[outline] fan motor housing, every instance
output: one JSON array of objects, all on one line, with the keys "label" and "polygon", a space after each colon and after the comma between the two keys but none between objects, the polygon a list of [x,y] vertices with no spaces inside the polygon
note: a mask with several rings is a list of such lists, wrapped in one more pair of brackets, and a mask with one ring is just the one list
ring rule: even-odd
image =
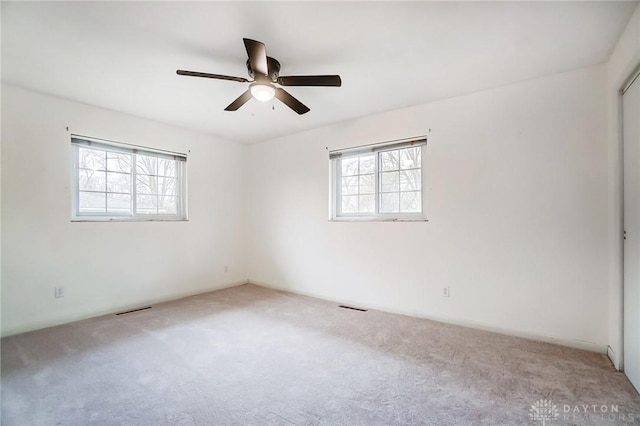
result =
[{"label": "fan motor housing", "polygon": [[[272,82],[276,82],[279,75],[280,67],[280,63],[276,59],[267,56],[267,62],[268,70],[269,74],[267,76]],[[255,80],[259,80],[261,76],[257,76],[257,79],[254,71],[251,67],[249,60],[247,60],[246,64],[249,76]]]}]

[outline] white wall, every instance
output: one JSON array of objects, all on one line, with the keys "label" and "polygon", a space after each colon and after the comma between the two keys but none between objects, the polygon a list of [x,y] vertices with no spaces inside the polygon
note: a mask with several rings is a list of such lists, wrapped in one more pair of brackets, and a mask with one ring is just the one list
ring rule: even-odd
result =
[{"label": "white wall", "polygon": [[[246,147],[190,131],[13,87],[2,86],[2,334],[6,335],[209,290],[246,281],[244,228]],[[70,132],[105,139],[188,153],[188,182],[189,222],[71,223],[70,218]],[[54,286],[65,286],[66,298],[54,299]],[[224,273],[224,265],[229,265],[229,273]]]},{"label": "white wall", "polygon": [[[249,150],[249,278],[254,282],[359,305],[451,321],[605,351],[608,343],[607,158],[604,66],[597,66],[351,121],[251,146]],[[426,191],[428,223],[328,222],[328,150],[429,133],[426,168],[428,185]],[[442,286],[450,286],[451,298],[441,298]]]},{"label": "white wall", "polygon": [[609,235],[609,325],[610,344],[609,355],[617,369],[622,367],[623,306],[622,235],[623,230],[622,209],[622,134],[621,119],[622,115],[619,91],[634,69],[640,66],[640,5],[632,17],[617,44],[607,64],[606,89],[606,97],[608,125],[607,139],[608,143],[609,171],[609,217],[608,221]]}]

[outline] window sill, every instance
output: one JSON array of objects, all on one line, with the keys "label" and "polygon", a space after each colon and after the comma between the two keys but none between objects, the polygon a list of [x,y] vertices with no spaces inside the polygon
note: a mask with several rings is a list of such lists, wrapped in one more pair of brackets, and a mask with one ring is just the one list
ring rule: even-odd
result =
[{"label": "window sill", "polygon": [[71,219],[71,222],[188,222],[189,220],[185,218],[147,218],[133,217],[113,218],[91,217],[77,217]]},{"label": "window sill", "polygon": [[328,222],[428,222],[428,219],[425,217],[397,217],[393,218],[373,217],[337,217],[335,218],[330,218]]}]

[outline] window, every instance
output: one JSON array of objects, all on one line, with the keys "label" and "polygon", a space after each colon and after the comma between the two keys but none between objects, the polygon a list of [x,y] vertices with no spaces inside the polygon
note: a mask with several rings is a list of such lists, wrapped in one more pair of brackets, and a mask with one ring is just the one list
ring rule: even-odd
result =
[{"label": "window", "polygon": [[186,220],[186,155],[157,151],[79,137],[72,137],[73,166],[73,181],[72,214],[74,220]]},{"label": "window", "polygon": [[374,145],[346,150],[330,152],[332,183],[332,198],[331,219],[336,220],[426,220],[424,214],[423,179],[423,158],[427,139],[414,140]]}]

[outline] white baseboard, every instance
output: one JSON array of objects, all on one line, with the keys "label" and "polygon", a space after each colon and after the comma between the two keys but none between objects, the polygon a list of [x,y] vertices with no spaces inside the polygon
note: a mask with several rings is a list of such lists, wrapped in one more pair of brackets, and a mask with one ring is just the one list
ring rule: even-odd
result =
[{"label": "white baseboard", "polygon": [[418,311],[396,309],[385,306],[370,304],[364,305],[356,300],[338,299],[321,294],[296,290],[252,279],[249,279],[191,292],[179,293],[166,297],[153,299],[134,305],[121,306],[105,311],[44,321],[36,321],[2,331],[2,337],[7,337],[13,335],[106,315],[110,315],[118,312],[137,308],[143,305],[154,305],[209,292],[238,286],[246,284],[252,284],[273,289],[348,305],[363,308],[427,319],[434,321],[487,331],[575,348],[608,355],[615,367],[619,369],[616,355],[611,347],[590,342],[574,340],[504,328],[478,322],[444,317],[431,316]]},{"label": "white baseboard", "polygon": [[150,306],[201,294],[247,284],[247,280],[237,282],[229,283],[195,291],[182,293],[176,293],[169,296],[158,298],[154,298],[135,304],[119,306],[108,310],[78,315],[74,315],[62,317],[50,320],[38,321],[22,324],[19,326],[2,330],[2,337],[8,337],[14,335],[56,326],[83,320],[107,315],[111,315],[120,312],[139,308],[142,306]]},{"label": "white baseboard", "polygon": [[337,299],[319,293],[300,291],[252,279],[248,279],[248,283],[273,289],[316,298],[361,308],[372,309],[390,313],[398,314],[427,319],[434,321],[441,322],[476,329],[543,342],[604,354],[608,354],[608,346],[591,342],[579,340],[573,340],[559,337],[521,331],[507,328],[499,327],[479,322],[445,317],[433,316],[417,311],[397,309],[373,304],[364,305],[356,300]]}]

